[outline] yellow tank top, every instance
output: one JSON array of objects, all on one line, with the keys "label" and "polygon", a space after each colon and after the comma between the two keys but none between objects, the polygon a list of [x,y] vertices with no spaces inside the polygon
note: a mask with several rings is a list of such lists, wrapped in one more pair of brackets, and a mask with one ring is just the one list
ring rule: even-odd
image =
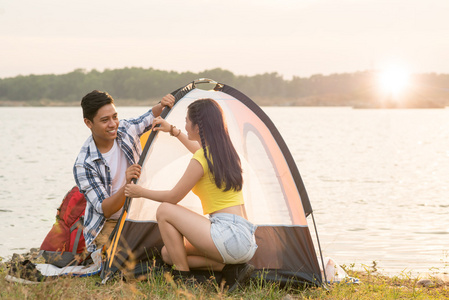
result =
[{"label": "yellow tank top", "polygon": [[195,152],[192,159],[197,160],[202,165],[204,173],[201,179],[195,185],[192,190],[200,199],[202,204],[203,212],[204,215],[213,213],[213,212],[229,207],[244,204],[243,195],[242,191],[231,190],[224,192],[223,189],[219,189],[216,185],[213,177],[211,175],[205,156],[202,148]]}]

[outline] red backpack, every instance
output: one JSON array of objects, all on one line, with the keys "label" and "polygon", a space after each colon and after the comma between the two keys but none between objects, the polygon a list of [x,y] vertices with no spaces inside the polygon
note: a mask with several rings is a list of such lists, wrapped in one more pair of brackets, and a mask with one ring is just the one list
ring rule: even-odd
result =
[{"label": "red backpack", "polygon": [[71,265],[77,265],[82,262],[85,251],[85,241],[83,233],[83,219],[86,206],[86,200],[83,194],[79,192],[78,186],[75,186],[66,194],[57,212],[56,218],[56,222],[48,233],[40,247],[41,252],[47,263],[52,264],[59,267],[63,267]]}]

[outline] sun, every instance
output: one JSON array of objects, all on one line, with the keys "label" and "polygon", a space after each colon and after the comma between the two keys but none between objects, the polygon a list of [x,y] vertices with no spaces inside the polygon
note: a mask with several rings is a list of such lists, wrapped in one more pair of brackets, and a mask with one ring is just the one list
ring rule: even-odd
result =
[{"label": "sun", "polygon": [[397,96],[406,90],[406,89],[409,84],[410,73],[404,68],[396,66],[390,66],[380,72],[378,78],[379,84],[381,91],[392,96]]}]

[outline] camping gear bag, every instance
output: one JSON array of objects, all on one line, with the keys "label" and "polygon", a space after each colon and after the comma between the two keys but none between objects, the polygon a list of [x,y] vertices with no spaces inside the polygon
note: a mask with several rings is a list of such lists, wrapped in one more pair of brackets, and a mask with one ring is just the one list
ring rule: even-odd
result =
[{"label": "camping gear bag", "polygon": [[86,205],[86,200],[83,194],[79,192],[78,186],[74,186],[65,196],[57,212],[56,218],[56,222],[48,233],[40,247],[41,253],[47,263],[58,267],[62,267],[81,264],[83,258],[83,253],[85,253],[85,242],[83,232],[83,221]]}]

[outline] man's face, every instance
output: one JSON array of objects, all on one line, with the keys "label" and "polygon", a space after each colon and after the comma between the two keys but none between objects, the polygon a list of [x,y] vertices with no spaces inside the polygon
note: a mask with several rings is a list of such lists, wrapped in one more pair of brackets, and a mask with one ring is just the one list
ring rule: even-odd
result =
[{"label": "man's face", "polygon": [[119,123],[118,115],[115,108],[114,104],[107,104],[100,108],[97,113],[93,119],[93,122],[87,119],[84,120],[86,125],[91,129],[94,139],[96,143],[102,143],[112,141],[117,137],[117,130]]}]

